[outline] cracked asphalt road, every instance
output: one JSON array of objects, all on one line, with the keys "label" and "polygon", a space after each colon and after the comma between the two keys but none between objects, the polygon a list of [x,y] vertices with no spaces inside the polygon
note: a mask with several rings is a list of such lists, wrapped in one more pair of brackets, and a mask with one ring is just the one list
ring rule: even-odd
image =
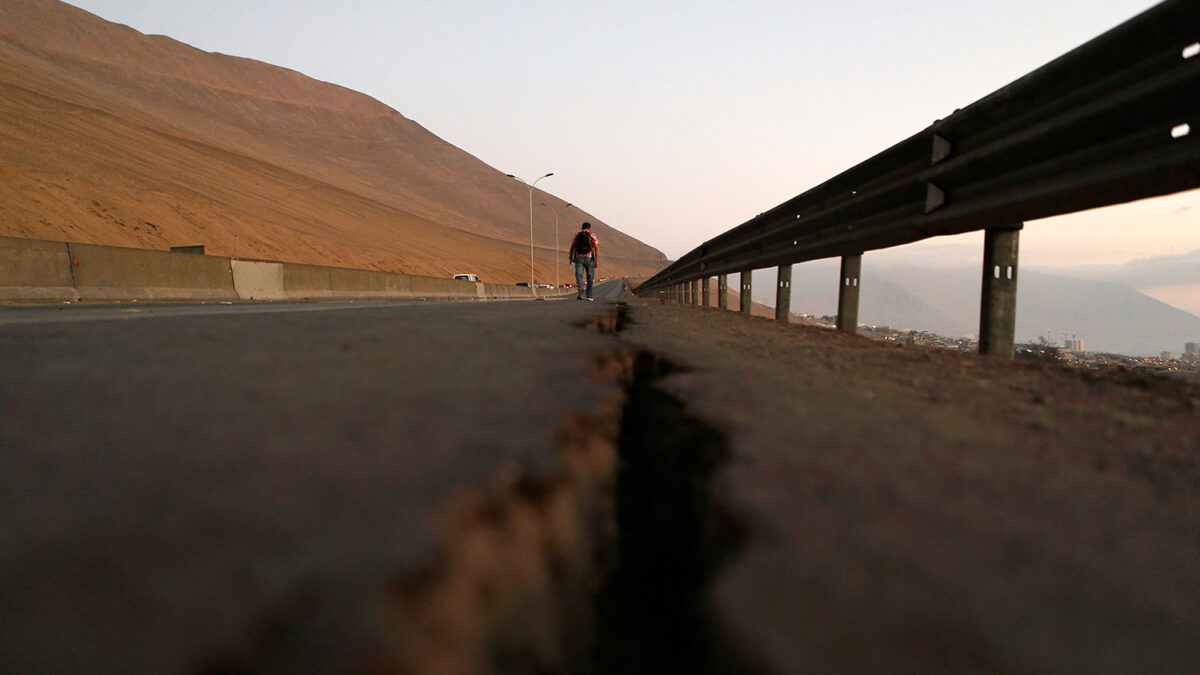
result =
[{"label": "cracked asphalt road", "polygon": [[378,628],[362,625],[382,587],[399,572],[425,564],[436,554],[433,508],[461,487],[479,485],[515,465],[536,473],[560,467],[555,435],[563,418],[617,395],[616,385],[591,378],[587,356],[611,346],[612,338],[572,326],[607,309],[601,302],[529,301],[488,303],[342,303],[263,305],[118,305],[0,309],[0,564],[0,670],[7,672],[177,672],[238,636],[265,609],[316,593],[339,633],[313,645],[312,664],[338,664],[348,646],[370,641]]},{"label": "cracked asphalt road", "polygon": [[824,330],[632,298],[624,330],[616,337],[573,327],[608,310],[605,302],[377,303],[189,309],[122,306],[0,309],[0,630],[0,670],[190,671],[198,657],[238,636],[263,608],[317,596],[316,642],[303,653],[309,664],[338,665],[347,648],[378,638],[367,607],[396,571],[427,564],[435,552],[434,504],[463,486],[483,484],[516,466],[535,473],[559,468],[555,433],[563,419],[621,395],[615,383],[594,379],[592,355],[614,349],[642,349],[679,366],[656,384],[729,441],[731,459],[714,480],[717,494],[746,530],[740,548],[727,554],[708,594],[723,642],[767,672],[1189,672],[1200,665],[1200,393],[1184,383],[1121,374],[1097,375],[911,347],[889,346]]}]

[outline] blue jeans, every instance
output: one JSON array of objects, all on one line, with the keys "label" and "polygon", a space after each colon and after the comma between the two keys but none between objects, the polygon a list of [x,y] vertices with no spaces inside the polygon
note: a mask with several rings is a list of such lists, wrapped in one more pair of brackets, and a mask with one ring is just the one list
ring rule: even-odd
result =
[{"label": "blue jeans", "polygon": [[586,296],[589,298],[593,297],[593,285],[595,273],[595,260],[591,257],[577,257],[575,263],[575,274],[577,286],[577,294],[582,294],[584,287],[584,278],[586,270]]}]

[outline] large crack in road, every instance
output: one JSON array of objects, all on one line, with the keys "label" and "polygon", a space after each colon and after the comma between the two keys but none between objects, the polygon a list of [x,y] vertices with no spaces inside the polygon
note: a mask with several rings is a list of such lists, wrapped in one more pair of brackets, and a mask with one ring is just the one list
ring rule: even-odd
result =
[{"label": "large crack in road", "polygon": [[[721,624],[710,615],[706,592],[715,574],[737,551],[743,529],[719,497],[719,474],[731,454],[722,434],[689,414],[681,402],[657,388],[657,382],[682,367],[648,351],[618,345],[592,356],[597,379],[618,383],[622,395],[590,413],[577,415],[561,424],[558,444],[569,469],[560,475],[534,475],[514,466],[487,486],[463,490],[437,520],[443,524],[441,556],[427,568],[396,579],[389,604],[390,649],[370,665],[372,671],[448,673],[495,672],[698,673],[739,671],[748,660],[721,633]],[[622,304],[577,326],[615,337],[630,320],[628,306]]]}]

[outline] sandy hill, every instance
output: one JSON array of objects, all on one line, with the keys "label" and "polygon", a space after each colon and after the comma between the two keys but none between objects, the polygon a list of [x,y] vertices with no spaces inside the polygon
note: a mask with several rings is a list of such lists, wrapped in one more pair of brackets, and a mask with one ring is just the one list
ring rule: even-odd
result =
[{"label": "sandy hill", "polygon": [[[55,0],[3,0],[0,4],[0,235],[159,248],[203,243],[212,254],[347,266],[441,276],[471,270],[491,281],[514,281],[529,278],[528,189],[370,97],[257,61],[204,52],[163,36],[148,36]],[[594,223],[604,251],[605,274],[643,274],[657,269],[663,254],[587,214],[541,191],[534,197],[559,207],[561,248],[583,219]],[[538,281],[554,279],[554,229],[551,211],[536,207],[535,256]]]}]

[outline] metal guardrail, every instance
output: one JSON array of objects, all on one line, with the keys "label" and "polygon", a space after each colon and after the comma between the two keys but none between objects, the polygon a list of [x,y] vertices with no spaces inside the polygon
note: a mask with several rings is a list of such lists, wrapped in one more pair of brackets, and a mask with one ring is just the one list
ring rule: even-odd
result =
[{"label": "metal guardrail", "polygon": [[938,236],[1017,225],[1025,221],[1178,192],[1200,185],[1200,0],[1168,0],[851,169],[702,244],[641,285],[639,294],[703,278],[830,257],[854,255]]}]

